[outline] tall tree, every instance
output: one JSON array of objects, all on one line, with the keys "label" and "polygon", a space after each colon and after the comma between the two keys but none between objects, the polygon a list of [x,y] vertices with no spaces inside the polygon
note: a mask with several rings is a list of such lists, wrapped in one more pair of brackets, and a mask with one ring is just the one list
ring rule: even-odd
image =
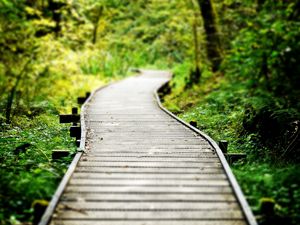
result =
[{"label": "tall tree", "polygon": [[216,18],[216,14],[215,16],[212,0],[198,0],[198,5],[199,5],[203,20],[206,37],[207,55],[212,64],[212,69],[213,71],[217,71],[222,61],[221,47],[221,43],[220,38],[217,27]]},{"label": "tall tree", "polygon": [[195,0],[191,0],[190,2],[193,10],[194,16],[192,24],[193,28],[193,32],[194,50],[194,67],[189,76],[189,80],[187,81],[186,88],[190,88],[193,84],[195,84],[199,82],[201,77],[200,62],[200,58],[199,45],[200,47],[198,35],[199,20],[199,11],[194,9],[196,5],[194,1]]},{"label": "tall tree", "polygon": [[88,19],[89,19],[93,26],[92,35],[92,43],[95,44],[97,43],[97,39],[98,33],[99,23],[103,14],[104,9],[104,5],[101,4],[103,3],[91,1],[90,4],[91,6],[87,9],[86,10],[85,14]]},{"label": "tall tree", "polygon": [[55,23],[54,31],[57,37],[58,37],[61,31],[62,27],[61,23],[62,21],[62,8],[67,4],[64,1],[60,0],[61,1],[49,0],[48,3],[48,8],[52,13],[52,20],[56,22]]}]

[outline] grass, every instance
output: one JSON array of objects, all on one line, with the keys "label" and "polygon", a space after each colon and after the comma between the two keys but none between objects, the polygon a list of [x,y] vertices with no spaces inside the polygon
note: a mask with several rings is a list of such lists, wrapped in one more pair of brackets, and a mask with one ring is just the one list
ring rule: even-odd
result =
[{"label": "grass", "polygon": [[273,216],[277,221],[273,224],[299,224],[300,196],[300,190],[299,186],[300,182],[300,177],[299,166],[295,165],[276,165],[269,163],[247,162],[249,163],[237,163],[232,166],[233,171],[238,180],[247,199],[257,217],[259,222],[266,225],[266,216],[262,210],[261,206],[263,202],[271,200],[275,205],[274,210],[275,211]]},{"label": "grass", "polygon": [[[0,183],[1,187],[0,192],[0,218],[1,224],[17,224],[18,221],[28,221],[33,219],[33,202],[40,200],[50,200],[61,178],[65,172],[69,163],[71,162],[71,156],[63,160],[55,162],[51,160],[51,153],[53,149],[68,149],[75,153],[76,148],[72,140],[68,135],[68,126],[59,124],[57,115],[49,114],[51,115],[40,115],[30,119],[26,117],[18,117],[14,124],[3,127],[0,133],[1,138],[0,157]],[[17,152],[15,148],[25,143],[31,144],[28,148]]]}]

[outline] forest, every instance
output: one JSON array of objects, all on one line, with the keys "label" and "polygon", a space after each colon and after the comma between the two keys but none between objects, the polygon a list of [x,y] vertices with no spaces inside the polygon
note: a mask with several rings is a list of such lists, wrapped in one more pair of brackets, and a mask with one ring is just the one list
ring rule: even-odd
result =
[{"label": "forest", "polygon": [[230,153],[246,153],[248,157],[230,165],[260,225],[300,225],[300,70],[300,0],[294,0],[92,0],[0,0],[0,187],[0,224],[38,224],[38,209],[48,204],[73,156],[54,161],[50,158],[53,149],[67,149],[76,153],[75,141],[69,137],[67,126],[58,123],[58,114],[69,113],[76,104],[76,98],[107,83],[134,75],[135,68],[147,68],[173,71],[173,76],[164,93],[163,105],[187,122],[195,122],[198,128],[217,140],[228,140]]}]

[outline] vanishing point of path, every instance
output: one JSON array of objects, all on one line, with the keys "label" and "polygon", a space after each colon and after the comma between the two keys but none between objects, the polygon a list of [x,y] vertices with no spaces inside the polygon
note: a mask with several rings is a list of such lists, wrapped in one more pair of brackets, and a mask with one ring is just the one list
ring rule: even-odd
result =
[{"label": "vanishing point of path", "polygon": [[197,133],[183,125],[160,108],[154,95],[154,91],[171,78],[167,72],[148,71],[139,76],[128,78],[107,87],[97,92],[88,104],[86,115],[87,138],[85,151],[61,197],[55,212],[52,217],[51,224],[84,225],[205,225],[247,225],[247,220],[226,174],[221,161],[212,145]]}]

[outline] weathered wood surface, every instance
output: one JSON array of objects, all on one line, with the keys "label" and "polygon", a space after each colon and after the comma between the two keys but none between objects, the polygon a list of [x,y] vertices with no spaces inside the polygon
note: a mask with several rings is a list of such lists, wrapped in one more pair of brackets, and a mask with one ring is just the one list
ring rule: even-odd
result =
[{"label": "weathered wood surface", "polygon": [[86,121],[86,127],[88,131],[86,148],[68,184],[52,218],[51,224],[72,224],[88,225],[92,224],[105,225],[243,225],[247,224],[243,213],[221,163],[214,149],[209,142],[168,115],[159,108],[153,95],[153,91],[155,90],[170,78],[168,73],[160,72],[148,72],[141,76],[129,78],[108,87],[96,93],[87,110]]}]

